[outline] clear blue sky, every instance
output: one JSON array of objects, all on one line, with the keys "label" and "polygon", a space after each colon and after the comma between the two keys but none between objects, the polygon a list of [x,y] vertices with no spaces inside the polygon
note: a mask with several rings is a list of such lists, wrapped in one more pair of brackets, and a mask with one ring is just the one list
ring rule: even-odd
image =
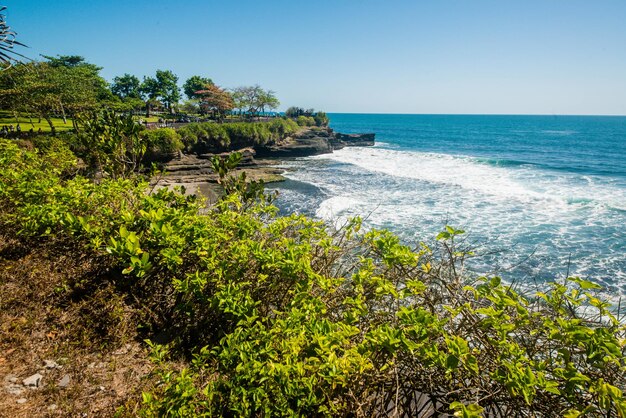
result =
[{"label": "clear blue sky", "polygon": [[211,77],[217,84],[227,87],[257,83],[276,92],[284,108],[292,104],[335,112],[409,113],[594,114],[626,114],[626,1],[528,0],[524,1],[370,0],[265,1],[153,0],[0,0],[8,8],[7,21],[29,47],[28,56],[67,54],[81,55],[103,67],[102,75],[109,80],[126,72],[140,76],[154,74],[156,69],[171,69],[183,80],[195,74]]}]

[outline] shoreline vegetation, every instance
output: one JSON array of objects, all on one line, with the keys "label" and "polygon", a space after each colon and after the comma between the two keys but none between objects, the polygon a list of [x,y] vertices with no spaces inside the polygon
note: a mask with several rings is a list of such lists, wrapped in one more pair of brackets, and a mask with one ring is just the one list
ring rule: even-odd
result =
[{"label": "shoreline vegetation", "polygon": [[[388,230],[363,230],[358,216],[339,228],[296,214],[281,217],[262,181],[280,179],[268,161],[324,153],[343,147],[374,145],[374,134],[346,135],[331,131],[326,114],[292,106],[283,117],[266,111],[279,107],[274,92],[253,85],[226,90],[205,77],[193,76],[183,86],[190,100],[182,105],[177,77],[170,71],[158,70],[154,77],[120,76],[109,86],[99,75],[100,68],[75,56],[60,56],[0,70],[0,110],[48,122],[51,134],[18,139],[4,129],[0,144],[0,414],[13,417],[86,415],[119,417],[302,416],[372,417],[425,416],[563,416],[626,417],[626,327],[597,294],[599,285],[574,277],[525,293],[495,277],[475,277],[465,271],[465,261],[474,255],[459,230],[447,225],[430,247],[421,241],[409,246]],[[136,112],[181,124],[173,128],[145,129]],[[72,132],[57,132],[54,117],[72,125]]]}]

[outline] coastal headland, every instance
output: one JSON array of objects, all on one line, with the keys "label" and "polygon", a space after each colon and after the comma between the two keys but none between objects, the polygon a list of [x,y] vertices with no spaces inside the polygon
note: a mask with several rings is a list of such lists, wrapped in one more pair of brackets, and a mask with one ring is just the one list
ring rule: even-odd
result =
[{"label": "coastal headland", "polygon": [[186,194],[200,194],[204,196],[211,202],[219,196],[221,189],[218,183],[218,175],[213,171],[211,159],[216,156],[226,157],[233,152],[239,152],[242,156],[240,164],[231,174],[238,175],[244,172],[250,181],[261,181],[268,183],[284,181],[284,170],[276,166],[280,160],[331,153],[335,150],[351,147],[375,146],[375,133],[347,134],[339,133],[328,127],[304,127],[296,133],[266,144],[255,144],[253,138],[237,142],[231,149],[225,151],[221,148],[208,148],[196,147],[187,152],[179,151],[168,156],[168,161],[164,162],[163,175],[153,178],[156,187],[169,187],[184,186]]}]

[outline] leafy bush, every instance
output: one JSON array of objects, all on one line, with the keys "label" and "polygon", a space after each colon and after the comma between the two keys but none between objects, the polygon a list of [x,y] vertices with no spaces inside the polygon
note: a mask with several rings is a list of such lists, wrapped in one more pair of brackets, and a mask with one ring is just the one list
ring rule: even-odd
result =
[{"label": "leafy bush", "polygon": [[182,128],[178,131],[184,143],[188,147],[200,147],[219,150],[227,150],[270,143],[280,140],[294,133],[299,129],[297,124],[293,120],[275,119],[269,122],[258,122],[250,123],[246,122],[217,124],[215,123],[191,123]]},{"label": "leafy bush", "polygon": [[131,176],[141,168],[143,159],[148,148],[147,144],[140,139],[139,135],[143,128],[134,121],[131,115],[118,115],[114,111],[106,109],[85,114],[77,118],[78,134],[75,138],[74,150],[94,171],[104,173],[113,177],[124,177]]},{"label": "leafy bush", "polygon": [[141,131],[140,137],[148,143],[148,148],[152,153],[159,154],[170,154],[183,149],[183,144],[180,136],[173,128],[162,128],[158,129]]},{"label": "leafy bush", "polygon": [[[534,294],[522,294],[496,277],[469,279],[460,273],[468,251],[458,241],[463,232],[447,226],[432,246],[407,247],[387,230],[360,231],[360,219],[355,219],[339,231],[328,230],[324,224],[296,214],[283,218],[258,189],[239,180],[221,179],[228,193],[203,216],[195,199],[165,189],[147,195],[146,184],[129,179],[106,179],[97,184],[80,177],[68,179],[47,154],[23,149],[0,139],[0,227],[25,239],[53,239],[62,249],[65,242],[81,243],[86,251],[108,260],[114,280],[126,283],[118,290],[131,293],[149,315],[141,320],[155,330],[168,329],[174,337],[168,347],[152,345],[154,359],[161,364],[161,385],[144,394],[144,416],[421,416],[442,414],[512,416],[626,416],[626,376],[624,326],[611,314],[608,304],[596,296],[597,285],[575,277]],[[182,353],[194,359],[181,369],[167,359]],[[222,174],[237,161],[232,159],[216,167]]]},{"label": "leafy bush", "polygon": [[298,116],[296,120],[297,124],[300,126],[315,126],[316,124],[315,120],[313,117],[309,116]]},{"label": "leafy bush", "polygon": [[268,123],[268,129],[274,134],[275,134],[277,139],[282,139],[287,136],[292,135],[297,132],[298,132],[300,128],[296,122],[290,119],[276,118],[269,122]]},{"label": "leafy bush", "polygon": [[329,122],[329,119],[325,112],[318,111],[314,116],[315,124],[320,127],[324,126],[328,126]]},{"label": "leafy bush", "polygon": [[[320,111],[316,112],[314,109],[305,109],[298,107],[292,107],[294,106],[288,108],[285,112],[285,117],[296,120],[300,126],[311,126],[315,125],[319,127],[328,126],[329,120],[325,112]],[[315,123],[311,123],[311,120],[307,118],[313,118],[314,122]]]}]

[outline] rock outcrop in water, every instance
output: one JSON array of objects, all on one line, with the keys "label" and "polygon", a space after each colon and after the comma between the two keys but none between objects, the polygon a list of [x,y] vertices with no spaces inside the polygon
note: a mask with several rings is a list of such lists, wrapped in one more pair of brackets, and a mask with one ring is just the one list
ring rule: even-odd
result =
[{"label": "rock outcrop in water", "polygon": [[375,145],[375,133],[351,134],[334,133],[334,138],[330,141],[334,149],[340,149],[348,146],[371,146]]},{"label": "rock outcrop in water", "polygon": [[287,138],[280,143],[273,144],[268,146],[256,146],[255,149],[258,157],[269,157],[273,158],[290,157],[299,157],[331,153],[333,149],[331,142],[334,136],[334,132],[329,128],[316,128],[303,129],[297,135]]},{"label": "rock outcrop in water", "polygon": [[373,146],[375,143],[375,133],[355,134],[343,134],[334,132],[333,129],[325,127],[312,127],[303,130],[293,137],[287,138],[281,143],[278,143],[267,146],[259,146],[255,147],[258,157],[269,157],[273,158],[288,157],[299,157],[331,153],[336,150],[351,146]]}]

